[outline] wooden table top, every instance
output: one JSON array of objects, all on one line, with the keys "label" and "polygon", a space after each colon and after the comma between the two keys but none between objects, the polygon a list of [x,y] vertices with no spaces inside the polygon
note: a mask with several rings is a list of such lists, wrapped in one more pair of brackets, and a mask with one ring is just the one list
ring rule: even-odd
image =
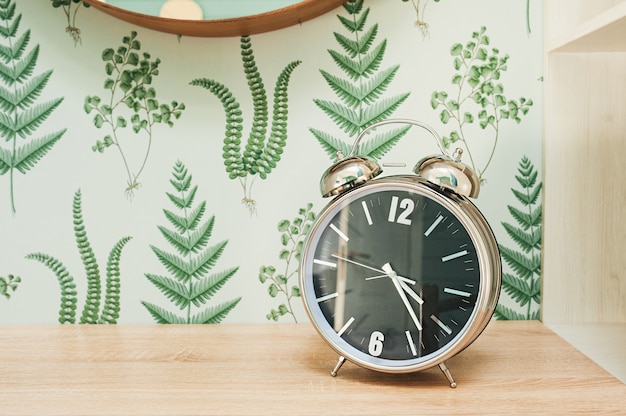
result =
[{"label": "wooden table top", "polygon": [[0,326],[0,415],[34,415],[288,415],[309,414],[348,415],[519,414],[626,414],[626,386],[537,321],[493,321],[473,345],[446,363],[459,385],[453,390],[437,367],[422,372],[398,375],[378,373],[346,363],[335,378],[329,374],[338,359],[309,324],[227,324],[200,326],[136,325],[94,325]]}]

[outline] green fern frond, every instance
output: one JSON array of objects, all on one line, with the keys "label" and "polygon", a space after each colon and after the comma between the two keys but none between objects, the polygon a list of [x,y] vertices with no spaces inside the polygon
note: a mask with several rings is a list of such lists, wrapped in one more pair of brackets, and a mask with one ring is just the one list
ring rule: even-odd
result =
[{"label": "green fern frond", "polygon": [[361,16],[357,19],[349,19],[339,15],[337,16],[339,20],[348,31],[353,33],[355,32],[362,31],[366,23],[369,13],[370,9],[366,9]]},{"label": "green fern frond", "polygon": [[344,155],[348,155],[351,149],[351,146],[345,142],[332,136],[329,134],[313,128],[308,129],[316,138],[323,148],[334,162],[336,158],[338,150]]},{"label": "green fern frond", "polygon": [[[80,320],[80,324],[116,323],[120,310],[120,259],[123,248],[132,237],[124,237],[117,242],[109,253],[106,271],[107,276],[103,309],[100,314],[101,290],[100,273],[84,227],[81,203],[81,193],[79,189],[74,195],[73,204],[73,214],[74,232],[78,250],[86,272],[87,292],[85,303]],[[40,261],[54,272],[57,277],[62,291],[59,318],[60,323],[75,323],[76,314],[77,294],[73,278],[60,261],[48,255],[39,253],[32,253],[25,258]]]},{"label": "green fern frond", "polygon": [[[494,317],[499,320],[525,320],[530,318],[512,309],[498,303],[494,312]],[[536,317],[531,319],[537,319]]]},{"label": "green fern frond", "polygon": [[363,7],[364,1],[365,0],[350,0],[343,4],[344,9],[350,14],[353,15],[360,13]]},{"label": "green fern frond", "polygon": [[274,91],[274,100],[272,124],[267,143],[256,162],[258,168],[254,169],[258,172],[261,179],[265,179],[277,165],[281,158],[283,150],[286,145],[287,135],[288,109],[288,87],[291,75],[297,66],[300,65],[301,61],[294,61],[287,65],[283,70],[279,76]]},{"label": "green fern frond", "polygon": [[360,118],[358,113],[354,110],[346,107],[339,103],[327,101],[327,100],[314,99],[314,103],[328,115],[334,123],[345,132],[352,136],[356,135],[360,130]]},{"label": "green fern frond", "polygon": [[[525,189],[533,187],[535,185],[538,178],[538,172],[533,170],[533,166],[532,165],[525,169],[521,168],[517,170],[522,174],[521,176],[517,175],[515,177],[519,184]],[[530,171],[527,170],[530,169]]]},{"label": "green fern frond", "polygon": [[101,299],[101,282],[99,268],[85,230],[82,213],[81,191],[77,190],[74,195],[73,208],[74,233],[76,242],[85,271],[88,285],[86,299],[83,311],[81,316],[80,323],[94,324],[98,322],[98,315]]},{"label": "green fern frond", "polygon": [[20,59],[25,51],[30,40],[30,31],[26,30],[19,38],[13,40],[12,44],[7,46],[3,45],[0,45],[0,60],[5,62],[9,62],[15,59]]},{"label": "green fern frond", "polygon": [[22,56],[16,57],[10,57],[10,65],[5,64],[4,62],[0,62],[0,80],[12,88],[17,83],[25,81],[33,72],[39,53],[39,46],[37,45],[21,60],[15,60],[22,58]]},{"label": "green fern frond", "polygon": [[74,278],[70,275],[65,266],[60,261],[53,257],[42,253],[33,253],[26,256],[26,258],[39,261],[51,270],[57,278],[61,291],[61,298],[59,312],[59,317],[58,321],[62,324],[67,323],[74,324],[76,319],[77,295],[76,286],[74,282]]},{"label": "green fern frond", "polygon": [[[409,93],[384,98],[383,94],[391,84],[399,69],[399,65],[380,70],[387,43],[386,39],[376,44],[375,40],[378,34],[378,23],[365,28],[370,8],[363,10],[363,1],[350,0],[344,4],[345,10],[351,15],[349,18],[338,16],[340,22],[348,31],[348,36],[335,32],[334,37],[342,51],[329,50],[329,54],[339,68],[349,78],[342,78],[324,70],[319,70],[322,76],[331,89],[339,98],[340,102],[322,99],[314,99],[314,103],[344,132],[353,138],[370,125],[386,119],[391,116],[408,97]],[[405,133],[398,129],[388,134],[377,136],[376,140],[361,145],[360,152],[367,150],[372,153],[358,153],[365,156],[381,157],[392,148]],[[310,130],[327,153],[334,159],[338,150],[343,150],[352,146],[340,143],[333,135],[315,129]]]},{"label": "green fern frond", "polygon": [[225,166],[230,179],[247,176],[244,168],[243,157],[241,153],[241,142],[243,126],[243,120],[240,105],[226,86],[221,83],[204,78],[192,80],[190,84],[194,86],[200,86],[206,89],[217,97],[221,102],[226,114],[226,125],[223,143],[223,157]]},{"label": "green fern frond", "polygon": [[214,216],[209,221],[205,222],[202,226],[190,233],[186,231],[183,235],[179,232],[173,231],[161,226],[158,227],[164,237],[181,255],[185,256],[191,253],[196,253],[206,246],[211,235],[214,221]]},{"label": "green fern frond", "polygon": [[[519,164],[518,171],[520,175],[515,176],[516,181],[522,186],[521,190],[511,189],[512,193],[522,205],[522,209],[509,205],[507,209],[519,226],[515,226],[505,222],[501,223],[509,237],[521,248],[524,253],[501,246],[499,246],[502,257],[505,262],[516,275],[504,273],[502,281],[502,289],[515,302],[521,307],[526,307],[526,315],[523,319],[532,319],[539,316],[539,311],[533,311],[533,305],[540,305],[541,281],[540,275],[541,269],[541,239],[542,235],[541,224],[542,210],[540,204],[536,206],[542,186],[537,181],[538,175],[529,159],[524,156]],[[517,316],[510,311],[501,312],[501,316],[506,316],[510,319]]]},{"label": "green fern frond", "polygon": [[141,302],[155,320],[157,324],[183,324],[187,323],[185,318],[176,315],[168,311],[161,307],[147,302],[143,301]]},{"label": "green fern frond", "polygon": [[409,130],[412,126],[406,126],[396,129],[392,129],[376,135],[363,143],[360,143],[359,147],[358,154],[366,155],[378,159],[382,158]]},{"label": "green fern frond", "polygon": [[51,69],[34,76],[40,49],[38,44],[29,50],[30,31],[26,30],[18,34],[22,14],[16,14],[16,2],[10,0],[0,4],[0,135],[7,144],[5,149],[0,142],[0,174],[9,173],[9,185],[10,201],[12,212],[16,213],[15,201],[14,170],[24,173],[33,167],[50,149],[65,132],[65,129],[57,133],[50,134],[35,140],[29,140],[24,144],[17,139],[28,139],[60,105],[64,98],[53,99],[42,103],[35,102],[40,97],[52,73]]},{"label": "green fern frond", "polygon": [[194,199],[197,191],[197,186],[195,186],[187,193],[181,192],[180,196],[170,193],[166,193],[166,194],[170,200],[177,208],[182,209],[186,209],[190,208],[193,204]]},{"label": "green fern frond", "polygon": [[361,126],[364,128],[372,124],[382,121],[390,116],[408,97],[409,93],[399,95],[380,100],[367,107],[363,113],[360,119]]},{"label": "green fern frond", "polygon": [[505,261],[513,270],[519,276],[526,279],[531,277],[535,274],[540,274],[540,256],[537,254],[528,257],[523,254],[511,249],[504,247],[500,247],[502,257]]},{"label": "green fern frond", "polygon": [[542,185],[540,184],[529,193],[527,191],[523,191],[511,190],[515,196],[520,202],[526,206],[536,204],[541,194]]},{"label": "green fern frond", "polygon": [[238,267],[236,267],[204,277],[192,283],[189,299],[196,307],[203,305],[220,289],[224,286],[227,281],[238,271]]},{"label": "green fern frond", "polygon": [[32,78],[23,84],[12,90],[0,88],[0,110],[10,112],[16,111],[16,109],[23,109],[35,103],[37,98],[38,98],[45,87],[53,71],[48,71]]},{"label": "green fern frond", "polygon": [[240,182],[244,190],[243,203],[247,205],[251,213],[255,212],[255,201],[251,198],[247,180],[249,176],[257,175],[265,180],[280,160],[287,137],[287,88],[293,70],[299,65],[301,61],[293,61],[286,66],[278,77],[274,91],[273,113],[270,132],[268,138],[268,101],[265,87],[260,73],[257,66],[250,36],[242,36],[240,39],[241,59],[249,90],[252,98],[253,116],[251,128],[242,153],[241,149],[242,123],[240,106],[226,87],[219,83],[208,79],[195,79],[190,84],[204,87],[220,99],[226,113],[227,122],[222,156],[230,179],[240,178]]},{"label": "green fern frond", "polygon": [[105,288],[105,297],[102,311],[100,316],[99,323],[111,324],[115,324],[120,315],[120,290],[121,286],[120,275],[120,260],[122,251],[124,247],[131,239],[131,237],[124,237],[117,242],[111,251],[108,258],[106,270],[107,278]]},{"label": "green fern frond", "polygon": [[173,303],[182,310],[189,306],[189,291],[187,287],[180,282],[165,276],[150,274],[145,274],[146,278],[158,288],[166,297],[169,301]]},{"label": "green fern frond", "polygon": [[531,231],[527,232],[522,229],[518,228],[506,223],[503,223],[503,227],[504,227],[507,233],[522,249],[526,253],[527,253],[534,249],[541,249],[541,230],[536,228]]},{"label": "green fern frond", "polygon": [[[5,26],[0,26],[0,36],[4,38],[14,37],[19,27],[21,20],[21,14],[16,16],[12,23]],[[15,7],[15,2],[8,2],[9,11],[5,11],[4,9],[0,10],[0,19],[6,21],[10,20],[14,17]]]},{"label": "green fern frond", "polygon": [[[540,227],[542,220],[542,207],[540,206],[537,207],[530,212],[526,212],[512,206],[508,206],[508,210],[511,215],[516,221],[524,230],[528,230],[531,227]],[[527,211],[529,210],[526,208]]]},{"label": "green fern frond", "polygon": [[527,281],[507,273],[503,273],[502,277],[503,289],[519,306],[524,306],[538,297],[540,292],[537,287],[532,287],[535,285],[530,285]]},{"label": "green fern frond", "polygon": [[[11,167],[24,174],[35,166],[51,149],[67,130],[63,128],[63,130],[43,136],[39,138],[33,139],[25,144],[16,149],[15,156],[9,168]],[[0,171],[2,169],[0,165]]]},{"label": "green fern frond", "polygon": [[[164,276],[153,274],[145,274],[146,278],[171,302],[182,310],[186,310],[187,317],[183,318],[147,302],[141,302],[158,323],[192,323],[194,319],[191,315],[192,307],[200,307],[224,285],[239,268],[234,268],[207,276],[210,270],[214,267],[227,245],[227,240],[207,247],[215,222],[213,215],[208,221],[201,223],[206,203],[202,202],[194,209],[187,199],[186,192],[195,195],[198,188],[188,180],[191,176],[182,162],[176,161],[173,174],[174,178],[169,183],[181,194],[167,193],[171,201],[184,215],[177,215],[164,209],[165,217],[175,226],[176,232],[162,226],[158,227],[166,241],[175,248],[178,254],[172,254],[154,246],[150,246],[156,256],[171,276]],[[216,311],[211,307],[195,316],[207,316],[209,322]],[[217,311],[220,321],[231,308],[223,311]]]},{"label": "green fern frond", "polygon": [[205,309],[201,312],[193,316],[190,323],[195,324],[217,324],[221,322],[227,315],[232,309],[234,309],[241,299],[240,297],[233,300],[225,302],[215,306],[210,307]]}]

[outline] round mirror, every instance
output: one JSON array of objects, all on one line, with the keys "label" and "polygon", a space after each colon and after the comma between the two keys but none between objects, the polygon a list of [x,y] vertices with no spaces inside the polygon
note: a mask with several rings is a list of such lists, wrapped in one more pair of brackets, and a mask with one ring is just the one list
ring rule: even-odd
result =
[{"label": "round mirror", "polygon": [[178,35],[213,37],[220,37],[250,35],[279,29],[304,22],[327,12],[343,4],[345,0],[84,0],[96,9],[127,22],[151,29]]}]

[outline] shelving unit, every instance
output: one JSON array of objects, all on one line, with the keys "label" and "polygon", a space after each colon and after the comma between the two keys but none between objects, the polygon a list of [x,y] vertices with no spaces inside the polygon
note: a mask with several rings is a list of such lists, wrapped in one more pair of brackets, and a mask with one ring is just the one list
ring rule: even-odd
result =
[{"label": "shelving unit", "polygon": [[621,380],[626,383],[626,229],[626,212],[626,0],[546,0],[544,4],[545,38],[544,109],[544,214],[542,320],[545,324]]}]

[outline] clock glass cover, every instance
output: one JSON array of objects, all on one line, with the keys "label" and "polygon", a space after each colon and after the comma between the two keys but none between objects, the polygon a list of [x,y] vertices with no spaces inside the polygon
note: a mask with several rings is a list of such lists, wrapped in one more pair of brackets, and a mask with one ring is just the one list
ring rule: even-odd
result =
[{"label": "clock glass cover", "polygon": [[307,311],[324,337],[341,354],[374,369],[394,371],[394,367],[414,367],[433,360],[465,334],[474,317],[476,306],[481,296],[481,269],[485,250],[478,237],[485,230],[478,230],[473,220],[459,205],[426,185],[380,180],[379,183],[349,192],[330,204],[311,232],[304,254],[303,288]]}]

